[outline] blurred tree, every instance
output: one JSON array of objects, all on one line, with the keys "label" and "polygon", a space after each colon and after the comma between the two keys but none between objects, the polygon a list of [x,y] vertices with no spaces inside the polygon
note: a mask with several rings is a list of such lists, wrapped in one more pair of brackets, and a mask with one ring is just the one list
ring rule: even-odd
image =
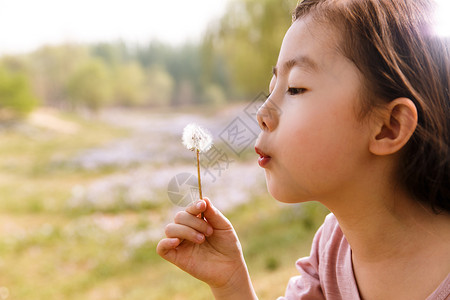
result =
[{"label": "blurred tree", "polygon": [[202,60],[201,83],[204,89],[204,93],[208,93],[206,92],[210,85],[220,87],[226,99],[230,98],[233,94],[233,87],[230,76],[229,68],[227,68],[225,59],[221,53],[216,53],[219,51],[214,51],[211,35],[208,35],[204,37],[201,47],[201,54]]},{"label": "blurred tree", "polygon": [[138,63],[134,62],[128,62],[114,67],[113,76],[113,102],[120,105],[131,106],[141,105],[145,103],[145,91],[146,87],[145,85],[146,81],[145,74],[142,68]]},{"label": "blurred tree", "polygon": [[24,56],[20,56],[4,55],[0,60],[0,66],[7,70],[11,72],[17,73],[28,74],[30,71],[30,65],[28,60]]},{"label": "blurred tree", "polygon": [[170,59],[167,62],[167,68],[168,72],[172,75],[178,87],[190,85],[194,97],[193,102],[199,102],[199,96],[201,88],[199,79],[201,76],[201,65],[202,61],[201,59],[199,45],[188,43],[178,48],[173,48]]},{"label": "blurred tree", "polygon": [[152,106],[167,106],[171,104],[174,88],[174,81],[171,75],[167,72],[163,66],[159,65],[155,65],[150,68],[148,72],[147,87],[147,103]]},{"label": "blurred tree", "polygon": [[67,91],[72,103],[74,109],[84,106],[91,110],[92,112],[96,112],[103,106],[109,102],[111,102],[111,95],[112,91],[111,82],[107,67],[103,61],[97,58],[91,58],[81,65],[71,76],[68,81],[67,87]]},{"label": "blurred tree", "polygon": [[90,46],[90,52],[92,56],[100,58],[107,64],[111,66],[114,66],[122,64],[131,60],[133,60],[132,54],[127,46],[124,41],[120,41],[113,43],[100,43]]},{"label": "blurred tree", "polygon": [[152,40],[147,46],[138,46],[135,53],[137,60],[141,63],[144,68],[149,68],[157,64],[166,66],[171,59],[174,51],[173,48],[156,40]]},{"label": "blurred tree", "polygon": [[202,98],[202,102],[209,105],[218,106],[222,105],[226,103],[226,98],[225,94],[223,90],[220,85],[214,84],[210,84],[204,89],[204,93]]},{"label": "blurred tree", "polygon": [[0,66],[0,119],[1,121],[23,117],[34,109],[38,102],[37,98],[34,96],[30,87],[29,80],[24,72],[12,72]]},{"label": "blurred tree", "polygon": [[55,46],[45,46],[30,54],[29,57],[31,77],[33,89],[38,98],[42,99],[45,104],[61,109],[69,108],[71,105],[69,101],[66,88],[70,77],[78,68],[80,64],[89,59],[89,54],[86,47],[70,44]]},{"label": "blurred tree", "polygon": [[201,102],[201,98],[203,87],[201,81],[202,65],[202,59],[199,45],[190,43],[177,47],[165,45],[156,41],[152,41],[147,47],[137,47],[136,52],[136,57],[144,67],[152,68],[156,65],[163,66],[163,68],[173,80],[173,90],[170,104],[174,105],[197,104]]},{"label": "blurred tree", "polygon": [[[291,14],[298,0],[240,0],[231,2],[224,15],[216,24],[212,25],[204,40],[206,50],[210,48],[212,52],[206,58],[217,60],[217,57],[224,57],[228,70],[236,94],[241,97],[247,97],[255,95],[262,91],[266,91],[271,75],[271,68],[276,62],[281,42],[284,35],[291,23]],[[212,74],[214,69],[210,67],[206,74]]]}]

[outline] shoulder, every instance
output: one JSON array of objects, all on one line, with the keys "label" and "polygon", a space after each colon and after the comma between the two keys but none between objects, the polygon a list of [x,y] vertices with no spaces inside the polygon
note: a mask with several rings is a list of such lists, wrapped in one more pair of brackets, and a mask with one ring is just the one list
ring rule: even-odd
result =
[{"label": "shoulder", "polygon": [[322,226],[328,231],[334,231],[339,228],[340,231],[338,220],[337,222],[337,219],[333,213],[329,213],[325,218],[324,222]]},{"label": "shoulder", "polygon": [[311,249],[310,257],[299,259],[298,264],[308,260],[309,263],[313,262],[317,271],[324,270],[324,268],[329,268],[339,263],[339,260],[347,262],[351,251],[349,244],[348,244],[336,218],[331,212],[326,217],[323,223],[316,233],[314,237]]},{"label": "shoulder", "polygon": [[319,229],[316,234],[314,242],[318,244],[314,245],[318,248],[319,252],[323,252],[325,250],[329,250],[342,246],[343,241],[346,243],[345,237],[334,214],[330,213],[326,217],[323,224]]},{"label": "shoulder", "polygon": [[340,227],[337,218],[332,214],[328,214],[323,225],[324,227],[323,240],[321,241],[323,246],[320,250],[320,255],[319,272],[322,276],[324,281],[324,288],[327,298],[335,298],[339,296],[343,299],[360,299],[356,281],[353,274],[353,269],[351,255],[351,249]]},{"label": "shoulder", "polygon": [[320,286],[322,292],[326,299],[359,299],[359,295],[355,279],[354,278],[351,257],[351,249],[340,227],[337,219],[333,214],[329,214],[322,225],[317,232],[314,238],[310,256],[306,258],[299,259],[296,266],[303,275],[307,272],[314,274]]}]

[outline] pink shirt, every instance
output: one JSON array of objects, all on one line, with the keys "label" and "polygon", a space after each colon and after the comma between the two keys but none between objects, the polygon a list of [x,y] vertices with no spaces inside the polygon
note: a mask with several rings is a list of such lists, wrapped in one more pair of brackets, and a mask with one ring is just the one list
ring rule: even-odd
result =
[{"label": "pink shirt", "polygon": [[[296,264],[297,268],[302,275],[291,278],[287,287],[285,297],[281,297],[277,300],[310,300],[329,299],[361,300],[354,275],[351,257],[351,249],[338,224],[337,220],[333,214],[329,214],[326,218],[324,224],[320,227],[315,236],[313,242],[311,252],[309,257],[299,259]],[[439,300],[450,299],[450,273],[440,285],[426,300]]]}]

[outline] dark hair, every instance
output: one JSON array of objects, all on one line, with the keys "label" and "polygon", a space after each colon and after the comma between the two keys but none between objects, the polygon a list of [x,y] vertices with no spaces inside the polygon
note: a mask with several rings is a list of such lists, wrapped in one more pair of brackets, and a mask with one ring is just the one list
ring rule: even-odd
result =
[{"label": "dark hair", "polygon": [[417,200],[430,204],[436,213],[444,211],[450,212],[450,102],[449,98],[450,84],[450,44],[448,38],[440,37],[433,33],[433,15],[436,4],[430,0],[305,0],[298,4],[293,15],[294,21],[305,16],[312,16],[314,21],[336,26],[343,37],[338,46],[342,54],[352,61],[364,76],[362,86],[367,96],[363,98],[359,116],[364,117],[373,108],[400,97],[407,97],[413,101],[418,111],[418,126],[405,147],[398,168],[398,179],[411,193]]}]

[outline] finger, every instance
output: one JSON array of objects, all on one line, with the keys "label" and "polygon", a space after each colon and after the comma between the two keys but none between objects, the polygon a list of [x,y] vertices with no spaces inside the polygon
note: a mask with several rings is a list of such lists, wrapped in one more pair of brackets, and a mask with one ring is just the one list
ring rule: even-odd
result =
[{"label": "finger", "polygon": [[165,233],[168,238],[177,238],[186,240],[199,244],[203,243],[205,239],[205,235],[201,233],[190,227],[184,225],[172,223],[171,223],[166,226]]},{"label": "finger", "polygon": [[157,253],[162,257],[167,260],[171,261],[171,257],[170,252],[176,248],[183,241],[177,238],[166,238],[161,240],[158,244],[156,248]]},{"label": "finger", "polygon": [[192,215],[197,216],[204,212],[206,210],[207,206],[206,202],[203,200],[197,200],[192,204],[187,207],[185,211]]},{"label": "finger", "polygon": [[189,213],[184,211],[180,211],[175,215],[174,222],[177,224],[184,225],[192,228],[197,231],[202,233],[207,236],[208,236],[212,235],[213,231],[213,229],[211,225],[210,225],[204,220],[200,218],[196,217]]},{"label": "finger", "polygon": [[211,226],[215,229],[232,229],[232,227],[231,223],[218,209],[214,207],[210,199],[206,197],[202,200],[204,200],[207,206],[205,211],[204,212],[205,219],[206,219]]}]

